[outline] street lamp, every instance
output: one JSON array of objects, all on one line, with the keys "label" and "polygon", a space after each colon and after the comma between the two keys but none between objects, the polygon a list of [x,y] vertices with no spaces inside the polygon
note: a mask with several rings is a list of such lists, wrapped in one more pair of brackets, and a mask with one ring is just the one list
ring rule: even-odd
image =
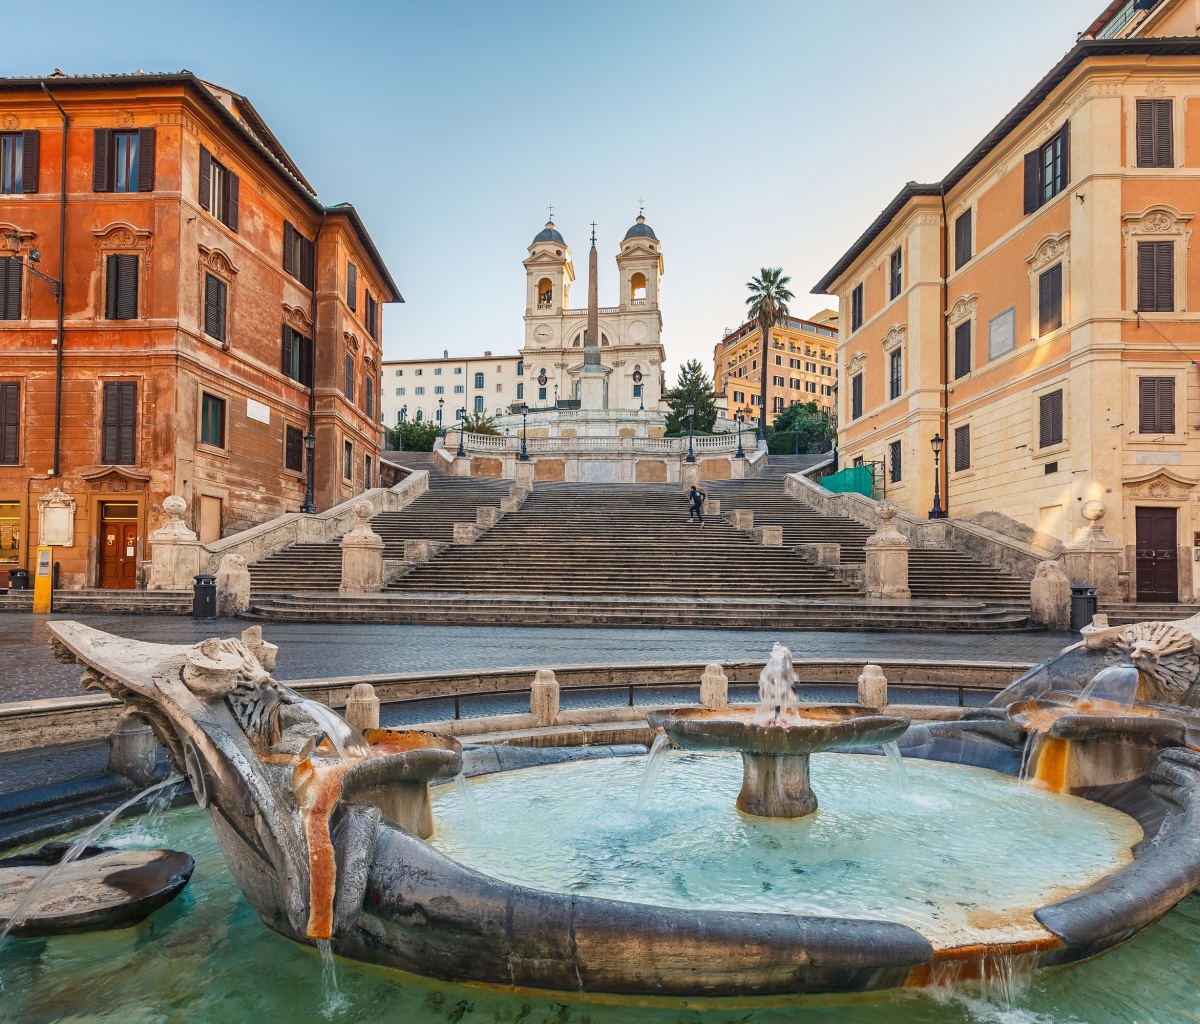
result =
[{"label": "street lamp", "polygon": [[523,402],[516,407],[516,411],[520,413],[522,417],[521,449],[518,458],[521,461],[528,461],[527,443],[526,434],[526,419],[529,408],[527,404]]},{"label": "street lamp", "polygon": [[399,418],[397,427],[398,451],[403,451],[403,443],[402,432],[408,406],[404,404],[399,411]]},{"label": "street lamp", "polygon": [[693,447],[693,419],[695,410],[695,406],[693,402],[689,402],[687,406],[687,410],[689,426],[689,440],[688,453],[685,461],[691,464],[695,462]]},{"label": "street lamp", "polygon": [[734,418],[737,424],[737,431],[738,445],[735,458],[742,459],[746,458],[742,444],[742,426],[745,419],[744,413],[740,408],[734,413]]},{"label": "street lamp", "polygon": [[304,502],[300,511],[309,514],[316,514],[313,491],[315,436],[310,428],[304,437],[303,441],[306,452],[306,492]]},{"label": "street lamp", "polygon": [[946,518],[946,511],[941,507],[940,490],[940,458],[944,444],[944,439],[940,436],[940,432],[935,432],[934,438],[930,439],[935,461],[935,473],[933,507],[927,518],[934,520]]},{"label": "street lamp", "polygon": [[463,459],[466,455],[464,445],[465,423],[464,424],[466,410],[465,407],[459,409],[457,413],[459,424],[459,441],[456,456]]},{"label": "street lamp", "polygon": [[439,398],[437,415],[439,432],[443,438],[445,435],[445,429],[443,423],[443,410],[445,399],[443,398]]}]

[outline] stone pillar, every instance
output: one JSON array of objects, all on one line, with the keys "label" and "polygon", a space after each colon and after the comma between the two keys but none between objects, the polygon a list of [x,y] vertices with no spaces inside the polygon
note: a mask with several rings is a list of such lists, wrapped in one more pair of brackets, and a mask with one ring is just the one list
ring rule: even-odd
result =
[{"label": "stone pillar", "polygon": [[720,664],[712,663],[707,665],[702,675],[700,685],[700,703],[705,709],[716,710],[728,708],[728,679]]},{"label": "stone pillar", "polygon": [[783,547],[783,529],[781,525],[765,525],[763,526],[754,528],[752,532],[756,540],[764,546],[777,547]]},{"label": "stone pillar", "polygon": [[832,566],[839,565],[841,561],[840,554],[840,543],[832,542],[819,542],[799,545],[799,550],[819,566]]},{"label": "stone pillar", "polygon": [[1067,630],[1070,624],[1071,583],[1060,562],[1048,560],[1039,564],[1031,585],[1031,615],[1034,621],[1050,629]]},{"label": "stone pillar", "polygon": [[432,558],[435,552],[435,542],[422,539],[406,539],[404,543],[404,561],[413,564],[419,564],[427,562]]},{"label": "stone pillar", "polygon": [[734,528],[740,531],[751,531],[754,527],[754,514],[753,510],[737,509],[733,511],[733,522]]},{"label": "stone pillar", "polygon": [[482,532],[481,528],[474,523],[460,523],[453,523],[453,543],[456,545],[465,545],[474,543]]},{"label": "stone pillar", "polygon": [[531,685],[530,709],[540,726],[546,727],[553,725],[558,716],[559,708],[560,688],[553,671],[548,669],[538,669]]},{"label": "stone pillar", "polygon": [[357,525],[343,537],[340,543],[342,554],[342,574],[339,592],[352,594],[379,592],[383,587],[384,580],[383,567],[384,542],[372,529],[369,521],[372,514],[372,506],[365,501],[354,504],[353,510],[358,519]]},{"label": "stone pillar", "polygon": [[143,720],[126,710],[120,717],[116,726],[110,736],[109,771],[122,776],[139,786],[146,786],[155,780],[157,773],[157,755],[158,743],[150,726]]},{"label": "stone pillar", "polygon": [[878,531],[866,541],[865,587],[867,596],[874,597],[906,599],[912,597],[908,582],[908,554],[911,546],[892,522],[899,509],[890,502],[884,502],[879,507],[880,525]]},{"label": "stone pillar", "polygon": [[1101,601],[1124,601],[1125,596],[1120,585],[1123,558],[1122,545],[1105,534],[1101,522],[1107,512],[1106,506],[1100,501],[1088,501],[1083,506],[1080,512],[1089,525],[1065,546],[1062,558],[1063,568],[1071,585],[1094,586]]},{"label": "stone pillar", "polygon": [[244,556],[230,553],[223,556],[216,575],[216,608],[218,616],[231,617],[247,611],[250,606],[251,577]]},{"label": "stone pillar", "polygon": [[194,578],[201,570],[200,564],[202,547],[195,533],[184,523],[182,516],[187,509],[187,503],[182,497],[171,495],[163,501],[163,510],[169,517],[166,524],[149,534],[152,556],[147,590],[189,590],[193,586]]},{"label": "stone pillar", "polygon": [[682,486],[685,491],[689,490],[693,485],[698,486],[700,481],[699,467],[699,463],[689,463],[685,461],[681,463],[681,478]]},{"label": "stone pillar", "polygon": [[522,489],[527,491],[533,487],[535,468],[533,461],[518,461],[516,462],[515,473],[516,484]]},{"label": "stone pillar", "polygon": [[703,512],[714,517],[720,515],[721,511],[721,503],[720,499],[710,497],[705,500],[703,508]]},{"label": "stone pillar", "polygon": [[888,683],[880,665],[866,664],[863,672],[858,679],[858,691],[857,700],[860,705],[873,708],[882,709],[886,707],[888,702]]},{"label": "stone pillar", "polygon": [[503,513],[500,508],[491,506],[481,506],[476,508],[476,525],[485,529],[493,527],[499,522],[502,517]]},{"label": "stone pillar", "polygon": [[380,703],[371,684],[361,683],[353,687],[347,702],[344,716],[347,722],[361,733],[380,727]]}]

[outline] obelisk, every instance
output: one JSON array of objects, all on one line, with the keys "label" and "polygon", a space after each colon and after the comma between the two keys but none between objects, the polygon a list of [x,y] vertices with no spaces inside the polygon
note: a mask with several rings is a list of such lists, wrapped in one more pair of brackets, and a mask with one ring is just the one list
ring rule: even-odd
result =
[{"label": "obelisk", "polygon": [[582,410],[598,411],[605,409],[605,377],[600,358],[600,335],[598,323],[598,259],[595,241],[595,225],[593,222],[589,263],[588,308],[584,344],[584,363],[579,380],[579,396]]}]

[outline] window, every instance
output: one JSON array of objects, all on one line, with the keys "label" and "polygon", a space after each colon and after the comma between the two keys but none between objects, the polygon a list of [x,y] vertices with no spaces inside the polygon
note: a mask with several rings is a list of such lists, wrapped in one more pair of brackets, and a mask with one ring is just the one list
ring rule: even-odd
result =
[{"label": "window", "polygon": [[899,483],[902,479],[902,442],[898,440],[890,443],[889,448],[889,478],[891,483]]},{"label": "window", "polygon": [[851,419],[855,419],[860,418],[863,414],[863,374],[859,373],[852,378],[851,385]]},{"label": "window", "polygon": [[374,381],[369,375],[365,379],[365,406],[364,410],[365,414],[368,419],[373,419],[374,415]]},{"label": "window", "polygon": [[205,274],[204,308],[204,334],[223,343],[226,339],[226,322],[227,288],[225,282],[210,274]]},{"label": "window", "polygon": [[891,256],[890,261],[890,270],[889,293],[892,300],[896,299],[900,294],[902,290],[902,250],[898,248]]},{"label": "window", "polygon": [[282,372],[291,379],[306,387],[312,387],[313,353],[312,340],[302,335],[287,324],[282,327],[281,366]]},{"label": "window", "polygon": [[226,404],[225,400],[207,393],[202,393],[201,423],[201,443],[217,448],[223,449],[225,445],[225,420]]},{"label": "window", "polygon": [[21,320],[21,294],[24,264],[21,257],[0,257],[0,320]]},{"label": "window", "polygon": [[834,376],[834,371],[832,367],[828,366],[821,366],[820,371],[821,375],[830,376]]},{"label": "window", "polygon": [[989,321],[988,346],[988,355],[989,361],[1015,349],[1015,306],[1010,308],[998,314]]},{"label": "window", "polygon": [[199,201],[202,208],[234,231],[238,231],[239,177],[214,159],[209,151],[203,145],[200,149],[199,184]]},{"label": "window", "polygon": [[442,375],[442,367],[435,367],[434,370],[434,375]]},{"label": "window", "polygon": [[503,393],[503,386],[502,382],[496,382],[495,389],[496,393]]},{"label": "window", "polygon": [[[633,384],[633,397],[642,398],[643,394],[643,384]],[[520,385],[517,387],[520,388]]]},{"label": "window", "polygon": [[517,400],[524,400],[524,383],[517,383],[516,396]]},{"label": "window", "polygon": [[371,455],[366,455],[364,459],[364,488],[368,489],[372,487],[372,481],[373,465]]},{"label": "window", "polygon": [[484,387],[484,375],[481,371],[474,374],[474,388],[481,389]]},{"label": "window", "polygon": [[1173,100],[1140,99],[1136,101],[1137,167],[1173,167]]},{"label": "window", "polygon": [[364,325],[371,336],[378,337],[378,303],[368,289],[365,293],[365,314]]},{"label": "window", "polygon": [[118,131],[102,128],[93,130],[93,192],[151,192],[154,188],[155,150],[155,128],[145,128],[132,131]]},{"label": "window", "polygon": [[802,386],[802,382],[800,378],[790,378],[789,385],[792,390],[799,390]]},{"label": "window", "polygon": [[827,397],[831,397],[833,391],[832,386],[826,385],[821,385],[820,392],[822,396]]},{"label": "window", "polygon": [[818,369],[817,364],[813,362],[806,361],[804,365],[804,371],[811,373],[816,373]]},{"label": "window", "polygon": [[1170,241],[1151,242],[1138,242],[1137,256],[1138,260],[1137,281],[1138,312],[1155,312],[1174,311],[1174,243]]},{"label": "window", "polygon": [[902,350],[898,347],[889,354],[889,400],[899,398],[902,392]]},{"label": "window", "polygon": [[396,369],[395,372],[395,376],[399,377],[404,375],[403,374],[403,369]]},{"label": "window", "polygon": [[20,403],[20,384],[15,382],[0,383],[0,464],[11,465],[19,463]]},{"label": "window", "polygon": [[425,395],[425,387],[417,387],[413,390],[415,395]]},{"label": "window", "polygon": [[955,223],[955,265],[957,270],[970,261],[973,255],[973,228],[972,211],[968,209],[958,217]]},{"label": "window", "polygon": [[516,376],[524,376],[524,366],[523,361],[518,361],[516,365]]},{"label": "window", "polygon": [[39,145],[40,136],[37,130],[0,134],[0,194],[38,193]]},{"label": "window", "polygon": [[1140,377],[1139,382],[1139,434],[1173,434],[1175,430],[1175,379],[1171,377]]},{"label": "window", "polygon": [[784,407],[784,398],[777,396],[772,399],[773,411],[777,413],[783,411]]},{"label": "window", "polygon": [[744,404],[745,402],[745,396],[744,392],[736,391],[733,394],[733,396],[735,403]]},{"label": "window", "polygon": [[775,355],[775,365],[782,366],[782,355]]},{"label": "window", "polygon": [[538,400],[545,401],[547,397],[547,387],[539,387],[538,392]]},{"label": "window", "polygon": [[464,369],[460,366],[455,366],[454,371],[455,375],[462,375]]},{"label": "window", "polygon": [[417,368],[413,371],[415,376],[419,376],[423,375],[423,368]]},{"label": "window", "polygon": [[344,395],[348,400],[353,401],[355,389],[355,361],[352,354],[346,353],[344,356]]},{"label": "window", "polygon": [[1063,393],[1061,389],[1039,397],[1039,448],[1045,448],[1060,444],[1063,440]]},{"label": "window", "polygon": [[955,329],[955,380],[971,373],[972,363],[972,339],[971,320],[959,324]]},{"label": "window", "polygon": [[863,302],[863,286],[861,283],[853,289],[851,296],[851,332],[856,331],[862,326],[864,317]]},{"label": "window", "polygon": [[1024,213],[1028,215],[1034,212],[1065,189],[1068,185],[1070,176],[1069,157],[1070,123],[1066,122],[1058,133],[1046,144],[1025,156],[1024,175]]},{"label": "window", "polygon": [[344,441],[343,448],[343,475],[345,479],[352,480],[353,462],[353,449],[351,441]]},{"label": "window", "polygon": [[443,395],[445,392],[445,386],[439,385],[434,387],[434,395]]},{"label": "window", "polygon": [[817,387],[816,382],[809,382],[805,382],[804,387],[805,392],[811,394],[817,394]]},{"label": "window", "polygon": [[346,299],[349,309],[353,311],[357,311],[357,267],[351,262],[347,262],[347,288]]},{"label": "window", "polygon": [[799,370],[801,367],[801,360],[793,358],[789,360],[789,364],[791,369]]},{"label": "window", "polygon": [[133,382],[104,383],[101,463],[107,465],[130,465],[136,463],[137,384]]},{"label": "window", "polygon": [[298,473],[303,471],[303,432],[298,428],[287,424],[285,428],[285,469]]},{"label": "window", "polygon": [[130,254],[109,254],[106,259],[106,287],[105,318],[111,320],[127,320],[136,319],[138,314],[138,256]]},{"label": "window", "polygon": [[1063,322],[1062,295],[1062,264],[1059,263],[1045,271],[1039,276],[1039,337],[1046,335],[1060,328]]},{"label": "window", "polygon": [[781,376],[772,376],[772,382],[773,386],[780,387],[784,387],[784,378]]},{"label": "window", "polygon": [[405,388],[401,387],[396,387],[395,392],[396,396],[405,396]]},{"label": "window", "polygon": [[463,394],[465,390],[464,385],[455,385],[453,390],[455,394]]},{"label": "window", "polygon": [[474,409],[476,414],[482,414],[484,411],[484,399],[482,395],[477,395],[474,399]]},{"label": "window", "polygon": [[315,247],[314,242],[301,235],[290,222],[285,221],[283,243],[283,269],[307,288],[312,289],[314,285],[314,265]]},{"label": "window", "polygon": [[954,435],[954,468],[956,472],[969,469],[971,465],[970,425],[955,428]]}]

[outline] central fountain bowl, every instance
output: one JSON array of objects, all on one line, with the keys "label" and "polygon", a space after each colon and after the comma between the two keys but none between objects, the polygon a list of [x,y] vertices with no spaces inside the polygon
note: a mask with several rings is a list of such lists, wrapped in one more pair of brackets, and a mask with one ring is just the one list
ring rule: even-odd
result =
[{"label": "central fountain bowl", "polygon": [[650,725],[663,731],[677,746],[691,750],[738,750],[743,758],[743,785],[735,806],[744,814],[772,818],[800,818],[817,811],[818,802],[809,782],[809,755],[823,751],[875,746],[895,741],[908,729],[909,719],[858,705],[803,705],[766,711],[752,708],[715,710],[685,709],[649,716]]}]

